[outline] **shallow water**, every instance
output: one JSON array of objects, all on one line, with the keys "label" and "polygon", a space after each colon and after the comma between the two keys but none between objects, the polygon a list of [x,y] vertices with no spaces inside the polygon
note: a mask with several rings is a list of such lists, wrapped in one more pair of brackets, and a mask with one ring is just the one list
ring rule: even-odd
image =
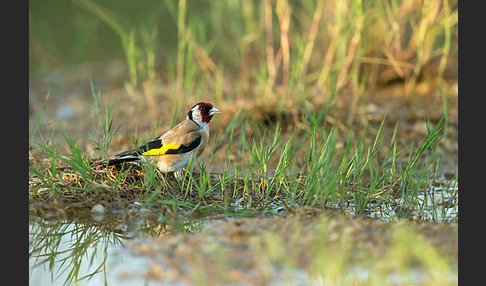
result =
[{"label": "shallow water", "polygon": [[[396,221],[402,219],[409,219],[413,221],[444,222],[448,222],[457,221],[458,217],[458,202],[457,193],[458,189],[457,180],[438,180],[435,184],[425,191],[420,191],[416,198],[419,200],[418,209],[406,209],[404,210],[396,207],[403,205],[403,198],[390,203],[387,202],[382,204],[376,203],[376,207],[371,206],[365,210],[365,215],[372,218],[381,219],[387,221]],[[353,203],[351,206],[349,213],[354,214],[352,210]]]},{"label": "shallow water", "polygon": [[[77,285],[161,285],[192,285],[198,279],[211,279],[198,277],[194,271],[194,259],[202,259],[197,253],[209,261],[207,267],[216,261],[220,252],[235,253],[230,257],[232,268],[227,269],[233,280],[240,281],[234,285],[252,285],[263,281],[269,285],[278,285],[315,283],[319,284],[332,278],[312,275],[306,267],[308,258],[291,257],[297,263],[291,267],[274,265],[270,274],[258,275],[258,261],[253,261],[256,255],[252,248],[255,240],[264,240],[271,232],[276,235],[284,229],[291,231],[303,229],[299,243],[300,247],[307,248],[308,236],[315,232],[315,228],[321,223],[312,210],[302,211],[303,217],[296,219],[280,215],[276,212],[256,213],[245,213],[241,216],[209,211],[191,214],[191,216],[174,218],[161,216],[158,212],[141,211],[96,214],[88,211],[80,211],[76,214],[48,214],[41,218],[34,215],[30,217],[29,234],[29,253],[30,285],[66,285],[76,281]],[[338,212],[325,212],[324,221],[329,221],[328,240],[337,239],[347,233],[346,228],[363,238],[365,249],[377,244],[383,246],[390,236],[383,230],[386,223],[380,220],[358,218],[354,219]],[[437,224],[423,223],[429,229],[424,233],[454,256],[457,251],[457,233],[451,232],[446,223]],[[390,278],[394,281],[426,281],[431,278],[428,272],[419,268],[405,274],[399,273]],[[376,275],[369,270],[358,265],[346,271],[346,279],[368,281],[371,275]],[[444,273],[449,284],[458,280],[455,271]],[[282,240],[275,237],[276,246]],[[214,248],[208,253],[208,245]],[[249,244],[242,243],[249,238]],[[195,258],[187,254],[194,253]]]},{"label": "shallow water", "polygon": [[[201,220],[195,219],[190,221],[184,220],[166,220],[155,213],[136,214],[132,216],[120,213],[104,215],[96,214],[84,211],[81,217],[49,215],[43,218],[36,216],[31,216],[29,220],[29,264],[30,274],[29,279],[30,285],[64,285],[77,280],[81,280],[80,285],[120,285],[126,278],[126,270],[141,272],[147,267],[145,260],[135,257],[125,257],[118,255],[121,249],[134,238],[155,237],[168,237],[177,233],[194,232],[201,226]],[[142,281],[139,277],[138,282]]]}]

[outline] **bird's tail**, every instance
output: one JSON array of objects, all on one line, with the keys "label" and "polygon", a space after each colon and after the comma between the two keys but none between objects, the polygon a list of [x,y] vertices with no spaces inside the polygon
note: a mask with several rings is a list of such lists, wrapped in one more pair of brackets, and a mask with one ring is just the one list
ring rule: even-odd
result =
[{"label": "bird's tail", "polygon": [[108,166],[120,164],[126,162],[139,161],[140,159],[138,156],[134,155],[131,155],[127,156],[120,157],[113,159],[109,159],[109,160],[106,165]]}]

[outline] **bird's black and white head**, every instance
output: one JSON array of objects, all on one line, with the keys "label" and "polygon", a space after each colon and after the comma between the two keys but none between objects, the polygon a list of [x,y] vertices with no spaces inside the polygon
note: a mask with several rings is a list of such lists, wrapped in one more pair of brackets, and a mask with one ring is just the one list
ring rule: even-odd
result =
[{"label": "bird's black and white head", "polygon": [[212,118],[214,114],[219,113],[221,113],[221,111],[215,107],[210,103],[206,102],[199,102],[190,109],[188,113],[187,118],[193,121],[201,127],[205,125],[208,125]]}]

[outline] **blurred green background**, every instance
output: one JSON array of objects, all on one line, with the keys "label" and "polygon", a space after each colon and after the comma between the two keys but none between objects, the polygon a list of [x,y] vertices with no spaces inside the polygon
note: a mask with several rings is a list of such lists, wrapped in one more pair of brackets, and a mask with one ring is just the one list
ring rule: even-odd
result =
[{"label": "blurred green background", "polygon": [[223,78],[238,81],[229,83],[240,93],[248,93],[255,84],[284,87],[286,91],[294,87],[310,86],[325,90],[349,87],[356,91],[379,84],[402,82],[406,85],[404,92],[410,94],[418,80],[431,80],[457,77],[457,48],[458,4],[456,0],[447,1],[437,0],[417,1],[379,0],[369,1],[355,0],[339,1],[335,0],[313,1],[307,0],[245,1],[241,0],[223,1],[172,0],[164,1],[147,0],[142,2],[108,0],[96,1],[77,1],[48,0],[44,1],[29,1],[29,74],[34,79],[44,76],[54,67],[75,65],[85,62],[103,62],[123,58],[127,67],[127,79],[133,86],[149,78],[169,75],[169,79],[177,79],[184,90],[188,88],[181,82],[203,80],[223,85]]}]

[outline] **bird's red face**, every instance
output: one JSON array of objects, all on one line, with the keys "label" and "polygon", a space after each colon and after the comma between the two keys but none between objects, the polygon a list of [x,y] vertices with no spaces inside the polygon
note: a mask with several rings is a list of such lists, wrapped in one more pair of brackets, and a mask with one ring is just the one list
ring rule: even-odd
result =
[{"label": "bird's red face", "polygon": [[201,118],[202,122],[207,123],[209,123],[211,120],[213,115],[217,113],[221,113],[221,111],[213,106],[211,103],[202,102],[197,104],[198,108],[199,112],[200,110]]}]

